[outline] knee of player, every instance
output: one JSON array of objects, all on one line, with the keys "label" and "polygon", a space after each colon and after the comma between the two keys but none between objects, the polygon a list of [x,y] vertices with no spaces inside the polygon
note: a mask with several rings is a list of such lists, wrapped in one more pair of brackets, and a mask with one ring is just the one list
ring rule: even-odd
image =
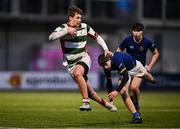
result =
[{"label": "knee of player", "polygon": [[130,90],[135,91],[139,90],[139,87],[134,85],[131,85]]},{"label": "knee of player", "polygon": [[120,92],[120,93],[122,96],[126,94],[127,90],[125,87],[123,87]]},{"label": "knee of player", "polygon": [[80,72],[76,71],[73,72],[74,78],[77,78],[82,76],[82,74]]}]

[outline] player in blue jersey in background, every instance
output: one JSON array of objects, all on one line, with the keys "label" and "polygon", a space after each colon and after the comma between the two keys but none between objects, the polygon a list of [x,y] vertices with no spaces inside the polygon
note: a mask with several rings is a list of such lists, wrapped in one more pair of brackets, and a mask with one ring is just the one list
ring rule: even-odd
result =
[{"label": "player in blue jersey in background", "polygon": [[110,81],[111,83],[110,87],[112,87],[111,77],[111,71],[117,71],[120,75],[124,76],[123,77],[120,84],[118,84],[118,87],[114,89],[112,89],[109,92],[108,96],[110,100],[114,100],[116,96],[120,93],[125,104],[129,110],[129,111],[133,113],[133,117],[132,118],[131,123],[142,123],[142,119],[140,118],[139,114],[135,108],[135,107],[130,97],[128,92],[130,83],[131,81],[131,77],[137,77],[142,78],[152,83],[156,83],[156,82],[152,75],[148,72],[147,71],[143,65],[133,57],[125,53],[121,52],[116,52],[112,55],[114,56],[107,55],[106,57],[104,54],[102,54],[98,57],[98,61],[99,65],[103,67],[104,69],[107,80],[108,81]]},{"label": "player in blue jersey in background", "polygon": [[[141,23],[134,23],[132,27],[132,35],[131,35],[127,37],[121,42],[117,51],[124,51],[126,48],[126,52],[132,56],[135,57],[136,60],[140,61],[147,70],[149,72],[151,72],[151,70],[154,65],[157,61],[159,54],[159,53],[153,41],[150,40],[144,36],[143,35],[144,25]],[[140,108],[139,100],[140,96],[140,87],[142,80],[141,78],[135,77],[133,79],[132,77],[130,88],[130,95],[133,102],[135,106],[137,111],[139,112]],[[152,54],[152,56],[151,60],[149,64],[146,64],[146,55],[148,50],[150,50]]]}]

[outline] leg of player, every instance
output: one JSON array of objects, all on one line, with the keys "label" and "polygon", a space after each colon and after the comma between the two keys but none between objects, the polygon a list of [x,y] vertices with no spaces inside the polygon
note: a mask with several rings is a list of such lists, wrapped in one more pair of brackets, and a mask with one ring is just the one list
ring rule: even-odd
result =
[{"label": "leg of player", "polygon": [[89,101],[87,87],[86,82],[83,76],[84,74],[84,67],[78,64],[79,65],[76,65],[73,71],[74,78],[78,85],[83,98],[83,104],[84,105],[80,106],[80,110],[83,111],[90,111],[91,109],[91,105],[90,107]]},{"label": "leg of player", "polygon": [[100,97],[94,90],[91,85],[89,81],[87,81],[87,85],[89,96],[91,99],[97,102],[102,105],[102,106],[106,108],[110,111],[112,112],[116,112],[117,111],[117,107],[112,104],[111,104],[105,100]]},{"label": "leg of player", "polygon": [[125,104],[131,113],[133,114],[132,119],[130,123],[136,123],[134,124],[138,123],[142,123],[142,119],[139,114],[136,110],[134,105],[132,101],[129,96],[128,92],[130,83],[130,81],[128,81],[126,85],[121,89],[120,93],[123,100]]},{"label": "leg of player", "polygon": [[153,76],[152,76],[150,72],[148,72],[144,66],[138,61],[136,61],[136,67],[134,68],[130,71],[129,72],[131,76],[134,76],[142,78],[147,81],[154,84],[156,83],[156,81]]},{"label": "leg of player", "polygon": [[138,113],[140,113],[140,104],[139,99],[140,101],[139,97],[140,99],[140,89],[139,88],[141,84],[142,80],[142,79],[137,77],[133,77],[132,82],[131,80],[130,90],[130,94],[131,100],[132,100],[135,107]]},{"label": "leg of player", "polygon": [[153,84],[157,83],[156,82],[156,81],[152,75],[148,72],[144,74],[142,78],[147,81]]}]

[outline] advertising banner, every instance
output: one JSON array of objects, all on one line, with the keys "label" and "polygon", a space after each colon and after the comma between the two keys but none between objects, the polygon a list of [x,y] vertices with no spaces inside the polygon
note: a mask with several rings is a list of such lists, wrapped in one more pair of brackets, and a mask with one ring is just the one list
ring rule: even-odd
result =
[{"label": "advertising banner", "polygon": [[[38,90],[51,90],[55,89],[64,90],[77,90],[78,88],[77,84],[74,81],[71,77],[67,72],[0,72],[0,77],[1,75],[0,82],[0,89],[13,89]],[[97,73],[90,73],[89,72],[88,77],[94,89],[99,89],[99,77]]]},{"label": "advertising banner", "polygon": [[[152,74],[154,78],[155,78],[157,82],[156,84],[152,84],[146,81],[143,81],[141,85],[142,90],[144,88],[159,88],[157,89],[161,88],[160,89],[170,88],[174,89],[175,88],[180,88],[180,74],[162,74],[154,73]],[[118,74],[116,73],[118,72],[112,72],[112,83],[114,88],[117,88],[118,84],[118,80],[120,79],[121,80],[122,78],[123,77]],[[101,85],[99,86],[104,86],[100,88],[102,89],[105,89],[106,81],[106,80],[103,73],[100,74],[101,82],[100,80]]]}]

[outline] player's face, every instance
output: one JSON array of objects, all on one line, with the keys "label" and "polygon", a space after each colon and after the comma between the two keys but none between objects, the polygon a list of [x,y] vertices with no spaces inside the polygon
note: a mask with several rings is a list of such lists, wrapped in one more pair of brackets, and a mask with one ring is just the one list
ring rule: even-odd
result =
[{"label": "player's face", "polygon": [[74,17],[70,17],[69,20],[70,20],[69,23],[70,25],[76,28],[79,27],[79,26],[81,22],[81,14],[75,13]]},{"label": "player's face", "polygon": [[134,39],[138,41],[141,40],[143,32],[144,31],[132,31],[133,37],[136,38]]},{"label": "player's face", "polygon": [[106,69],[110,69],[111,67],[111,60],[107,61],[104,65],[105,70]]}]

